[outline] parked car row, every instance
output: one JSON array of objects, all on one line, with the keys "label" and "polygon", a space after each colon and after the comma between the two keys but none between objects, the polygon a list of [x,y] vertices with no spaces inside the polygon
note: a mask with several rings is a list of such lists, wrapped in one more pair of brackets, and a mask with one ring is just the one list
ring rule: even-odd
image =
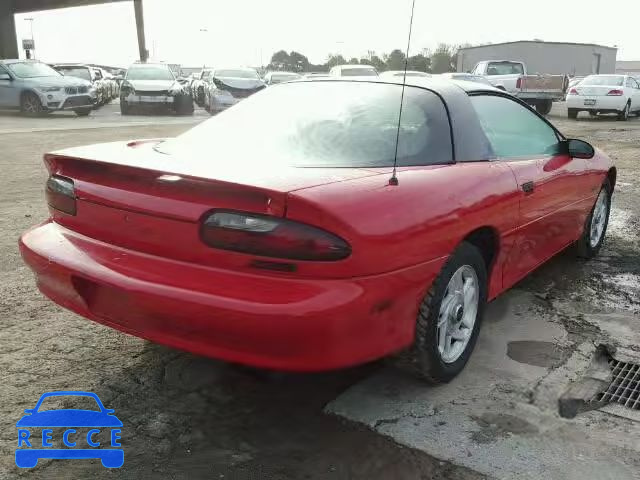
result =
[{"label": "parked car row", "polygon": [[115,77],[101,68],[83,64],[57,64],[52,67],[64,76],[81,78],[90,82],[95,92],[95,108],[109,103],[114,99],[118,98],[120,89],[119,84]]}]

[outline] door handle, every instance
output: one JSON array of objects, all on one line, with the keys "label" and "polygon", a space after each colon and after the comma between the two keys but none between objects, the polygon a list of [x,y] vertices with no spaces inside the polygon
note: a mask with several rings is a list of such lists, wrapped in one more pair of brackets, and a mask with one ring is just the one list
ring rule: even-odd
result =
[{"label": "door handle", "polygon": [[534,188],[534,183],[533,181],[530,181],[523,183],[521,186],[523,192],[527,194],[533,193],[535,186]]}]

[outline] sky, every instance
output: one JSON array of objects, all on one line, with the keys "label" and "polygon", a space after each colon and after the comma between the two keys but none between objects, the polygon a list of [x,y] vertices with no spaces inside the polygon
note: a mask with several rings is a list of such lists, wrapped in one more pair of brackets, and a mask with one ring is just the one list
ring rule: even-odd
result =
[{"label": "sky", "polygon": [[[273,52],[281,49],[298,51],[307,56],[312,63],[324,63],[329,53],[339,53],[347,58],[365,56],[369,50],[381,54],[396,48],[406,50],[411,4],[411,0],[250,0],[220,2],[208,0],[144,0],[145,28],[147,43],[152,59],[189,66],[227,66],[267,64]],[[440,42],[454,44],[469,43],[474,44],[536,39],[619,46],[618,60],[640,60],[640,44],[637,29],[623,28],[619,8],[599,8],[595,0],[536,0],[533,8],[523,16],[516,0],[494,0],[487,2],[472,0],[416,0],[410,54],[433,48]],[[138,58],[133,2],[124,2],[15,15],[18,40],[31,37],[30,27],[32,23],[36,46],[35,57],[48,62],[88,62],[119,66],[126,66]],[[632,16],[640,16],[640,6],[631,7],[637,11]]]}]

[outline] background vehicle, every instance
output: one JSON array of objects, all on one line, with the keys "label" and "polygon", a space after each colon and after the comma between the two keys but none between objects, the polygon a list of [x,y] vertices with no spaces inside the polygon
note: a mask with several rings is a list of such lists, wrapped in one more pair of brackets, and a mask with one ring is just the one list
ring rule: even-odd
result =
[{"label": "background vehicle", "polygon": [[[413,361],[424,378],[437,382],[448,381],[464,368],[478,336],[484,305],[563,249],[577,242],[581,256],[596,256],[604,240],[615,177],[612,161],[585,142],[566,139],[549,122],[507,93],[472,82],[436,82],[413,77],[405,89],[400,82],[355,81],[293,82],[270,88],[171,140],[111,143],[63,150],[45,156],[50,220],[22,235],[21,255],[38,277],[37,285],[53,300],[84,316],[135,335],[202,354],[262,367],[291,370],[323,370],[366,362],[413,345]],[[398,131],[399,95],[403,90],[406,103]],[[162,174],[180,178],[178,182],[161,182]],[[85,166],[100,161],[100,175]]]},{"label": "background vehicle", "polygon": [[104,81],[95,68],[87,65],[79,64],[57,64],[52,67],[66,77],[76,77],[90,82],[95,93],[95,106],[101,106],[107,103],[111,97],[111,87],[108,82]]},{"label": "background vehicle", "polygon": [[[405,70],[392,70],[394,71],[388,70],[390,71],[385,71],[379,74],[380,77],[403,77],[405,74]],[[419,71],[406,70],[406,76],[409,77],[431,77],[432,75],[428,73]]]},{"label": "background vehicle", "polygon": [[619,120],[627,120],[631,112],[640,116],[640,85],[633,77],[624,75],[592,75],[586,77],[577,85],[569,89],[566,101],[568,118],[577,118],[579,111],[587,111],[593,116],[603,113],[616,113]]},{"label": "background vehicle", "polygon": [[493,86],[493,84],[485,77],[481,75],[477,75],[466,73],[452,72],[444,73],[439,75],[440,77],[454,80],[458,80],[469,81],[478,83],[489,86]]},{"label": "background vehicle", "polygon": [[165,64],[143,63],[130,66],[120,88],[120,108],[123,115],[128,114],[132,106],[141,107],[160,107],[179,114],[193,114],[194,108],[191,93],[187,85],[182,85],[175,76],[172,70]]},{"label": "background vehicle", "polygon": [[192,95],[196,104],[202,108],[205,104],[205,99],[206,91],[212,75],[213,69],[208,68],[204,68],[199,74],[195,80],[191,82],[191,87]]},{"label": "background vehicle", "polygon": [[343,77],[348,76],[378,76],[378,73],[374,67],[367,65],[363,65],[348,64],[344,65],[338,65],[331,68],[329,74],[333,76]]},{"label": "background vehicle", "polygon": [[501,60],[499,61],[483,61],[478,63],[470,73],[478,75],[486,76],[493,85],[515,96],[536,108],[539,113],[545,115],[550,112],[553,101],[563,100],[568,80],[567,75],[550,75],[528,74],[524,62]]},{"label": "background vehicle", "polygon": [[0,109],[18,109],[28,115],[35,115],[60,110],[73,110],[78,116],[87,116],[92,110],[91,83],[83,79],[64,76],[46,64],[33,60],[0,60]]},{"label": "background vehicle", "polygon": [[303,78],[301,75],[293,72],[273,71],[275,72],[268,72],[264,77],[264,82],[269,85],[280,83],[288,81],[297,80]]},{"label": "background vehicle", "polygon": [[319,72],[313,72],[305,74],[304,73],[303,77],[308,80],[319,80],[323,79],[334,78],[327,72],[323,73]]},{"label": "background vehicle", "polygon": [[210,77],[210,80],[205,91],[205,102],[204,109],[213,114],[219,112],[233,105],[266,87],[265,83],[259,76],[256,70],[251,68],[230,68],[228,69],[214,69]]}]

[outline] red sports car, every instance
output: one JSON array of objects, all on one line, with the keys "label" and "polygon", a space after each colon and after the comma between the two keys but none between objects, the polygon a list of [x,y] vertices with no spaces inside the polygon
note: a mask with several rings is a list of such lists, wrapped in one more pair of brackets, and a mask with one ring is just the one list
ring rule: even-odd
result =
[{"label": "red sports car", "polygon": [[398,121],[402,84],[348,79],[280,84],[265,90],[174,139],[110,143],[70,149],[44,155],[50,176],[45,187],[51,218],[22,235],[20,245],[23,258],[36,274],[38,288],[55,302],[90,319],[143,338],[196,353],[266,368],[305,371],[337,368],[366,362],[409,347],[417,369],[426,379],[436,382],[448,381],[464,368],[476,341],[485,304],[560,251],[576,243],[579,255],[590,258],[600,250],[606,230],[617,171],[609,158],[583,141],[566,139],[550,122],[510,95],[482,84],[407,77],[401,121]]}]

